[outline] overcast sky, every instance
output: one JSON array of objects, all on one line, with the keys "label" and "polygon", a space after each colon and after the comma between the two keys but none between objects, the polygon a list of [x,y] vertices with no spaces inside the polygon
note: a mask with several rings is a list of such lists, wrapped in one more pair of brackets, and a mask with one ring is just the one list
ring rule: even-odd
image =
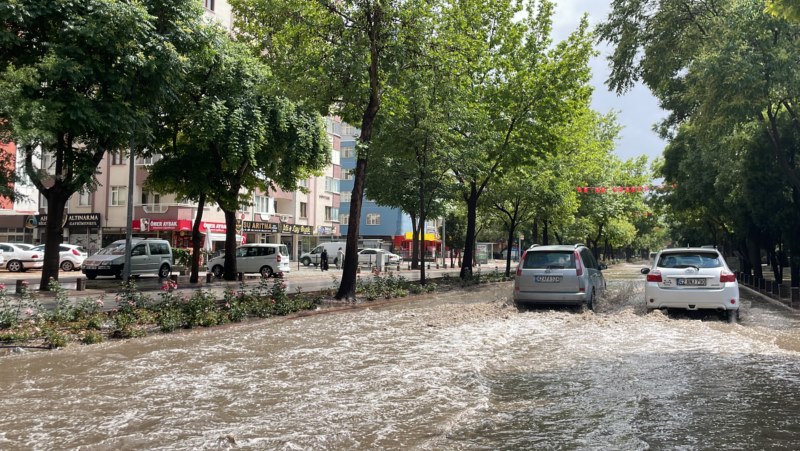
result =
[{"label": "overcast sky", "polygon": [[[665,112],[659,108],[656,100],[645,87],[639,85],[622,96],[609,91],[605,84],[609,74],[608,63],[606,58],[610,52],[608,48],[598,48],[601,55],[591,60],[593,75],[592,83],[595,88],[592,104],[594,109],[602,113],[613,111],[617,112],[617,120],[623,127],[616,152],[622,160],[645,154],[651,161],[656,157],[660,156],[665,144],[652,130],[653,125],[666,116]],[[593,26],[606,18],[610,9],[610,0],[555,0],[556,10],[554,18],[554,37],[556,41],[563,39],[576,29],[583,13],[589,13],[589,23]]]}]

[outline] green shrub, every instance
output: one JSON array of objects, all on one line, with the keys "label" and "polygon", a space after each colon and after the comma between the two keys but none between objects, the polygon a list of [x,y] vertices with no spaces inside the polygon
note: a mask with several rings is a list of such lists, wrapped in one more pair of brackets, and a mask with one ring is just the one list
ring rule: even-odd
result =
[{"label": "green shrub", "polygon": [[103,343],[104,339],[103,335],[98,332],[93,330],[86,331],[81,340],[82,343],[87,344],[92,344]]},{"label": "green shrub", "polygon": [[45,343],[52,348],[58,348],[67,346],[68,339],[67,335],[64,334],[55,329],[50,328],[42,329],[42,334],[45,339]]}]

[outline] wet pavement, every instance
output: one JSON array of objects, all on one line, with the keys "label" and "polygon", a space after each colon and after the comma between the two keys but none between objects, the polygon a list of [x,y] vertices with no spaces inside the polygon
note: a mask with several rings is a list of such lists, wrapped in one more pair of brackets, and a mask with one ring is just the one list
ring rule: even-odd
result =
[{"label": "wet pavement", "polygon": [[743,291],[741,323],[730,325],[715,315],[644,313],[642,279],[632,266],[609,270],[609,295],[600,301],[596,312],[578,313],[568,309],[517,310],[509,301],[510,283],[333,313],[264,320],[238,325],[44,352],[17,354],[0,358],[0,449],[182,449],[409,449],[434,450],[537,449],[795,449],[800,440],[800,333],[798,313]]}]

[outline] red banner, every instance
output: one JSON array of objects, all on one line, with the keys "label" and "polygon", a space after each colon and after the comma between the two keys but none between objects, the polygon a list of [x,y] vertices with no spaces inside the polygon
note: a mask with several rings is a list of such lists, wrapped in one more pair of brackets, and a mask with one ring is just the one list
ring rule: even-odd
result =
[{"label": "red banner", "polygon": [[618,194],[623,193],[627,194],[636,193],[647,193],[653,191],[665,191],[673,188],[677,185],[674,184],[670,185],[652,185],[630,186],[597,186],[591,187],[587,186],[577,186],[577,192],[581,194]]},{"label": "red banner", "polygon": [[[135,232],[162,231],[181,231],[188,232],[192,230],[193,220],[159,219],[142,218],[132,220],[132,227]],[[208,227],[212,233],[226,233],[226,224],[222,223],[201,221],[200,226],[201,233],[206,233]]]}]

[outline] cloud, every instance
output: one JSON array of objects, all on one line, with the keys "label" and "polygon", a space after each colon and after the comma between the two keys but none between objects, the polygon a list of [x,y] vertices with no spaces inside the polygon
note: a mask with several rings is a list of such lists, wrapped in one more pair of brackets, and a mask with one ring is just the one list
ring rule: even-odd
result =
[{"label": "cloud", "polygon": [[[613,111],[617,113],[617,120],[623,128],[617,146],[616,153],[620,158],[625,159],[646,155],[651,160],[661,155],[665,144],[651,128],[668,114],[658,106],[657,101],[644,86],[638,85],[620,97],[606,88],[605,81],[610,73],[607,60],[610,50],[606,47],[597,47],[601,54],[590,61],[593,75],[591,82],[595,89],[592,101],[593,108],[602,113]],[[584,13],[588,13],[589,23],[595,25],[606,18],[610,10],[609,0],[558,0],[555,6],[555,13],[553,19],[553,34],[556,41],[563,40],[576,29]]]}]

